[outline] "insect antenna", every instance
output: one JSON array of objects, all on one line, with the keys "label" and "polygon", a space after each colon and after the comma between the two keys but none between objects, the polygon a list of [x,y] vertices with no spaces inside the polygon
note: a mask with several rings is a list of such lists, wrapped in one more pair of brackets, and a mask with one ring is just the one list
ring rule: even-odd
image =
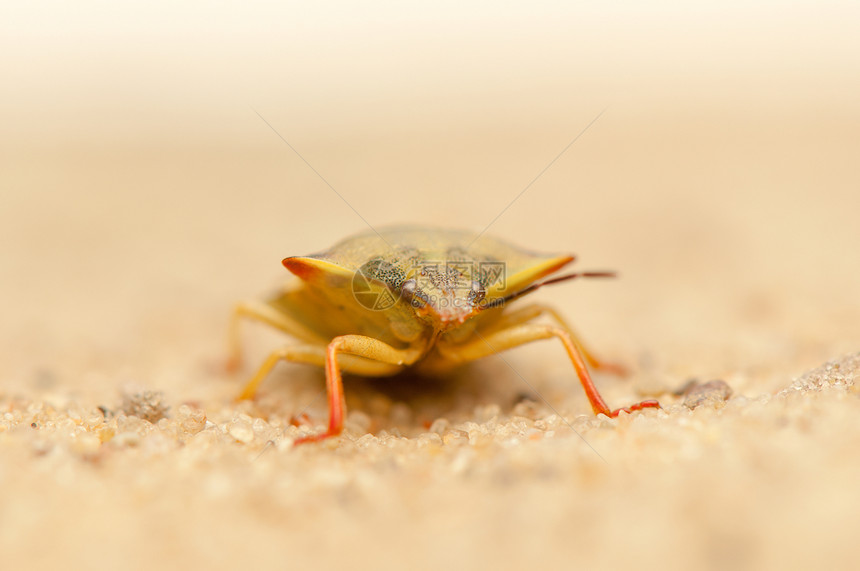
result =
[{"label": "insect antenna", "polygon": [[534,283],[525,288],[512,293],[502,298],[497,298],[490,301],[479,306],[482,310],[495,308],[501,306],[527,294],[531,293],[543,286],[550,285],[579,278],[611,278],[617,276],[616,272],[607,271],[605,272],[579,272],[562,275],[539,282]]}]

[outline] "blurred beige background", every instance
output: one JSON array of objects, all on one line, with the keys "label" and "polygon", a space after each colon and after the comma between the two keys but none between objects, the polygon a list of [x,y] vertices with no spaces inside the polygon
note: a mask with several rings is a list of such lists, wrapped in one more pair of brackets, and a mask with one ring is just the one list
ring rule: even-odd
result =
[{"label": "blurred beige background", "polygon": [[[5,7],[0,15],[0,286],[0,394],[38,400],[44,395],[71,394],[92,406],[113,400],[126,382],[164,391],[171,401],[228,402],[241,381],[218,372],[232,302],[264,293],[286,276],[280,258],[321,250],[350,233],[372,226],[409,222],[483,229],[504,210],[488,231],[531,249],[577,253],[581,268],[618,270],[620,280],[564,285],[536,294],[560,307],[598,352],[630,364],[636,372],[627,382],[605,384],[615,406],[637,398],[636,392],[672,389],[690,377],[723,379],[750,398],[784,389],[793,378],[831,358],[860,349],[860,169],[860,51],[855,37],[860,8],[851,3],[603,3],[599,5],[448,3],[421,6],[246,2],[184,3],[37,2]],[[544,343],[509,354],[510,363],[539,388],[569,371],[559,347]],[[510,206],[511,201],[599,114],[599,119]],[[571,380],[568,413],[585,415],[588,406]],[[524,390],[516,376],[502,372],[498,381],[507,395]],[[340,198],[279,138],[279,133],[340,193]],[[288,396],[288,368],[268,388]],[[250,349],[259,357],[269,346]]]}]

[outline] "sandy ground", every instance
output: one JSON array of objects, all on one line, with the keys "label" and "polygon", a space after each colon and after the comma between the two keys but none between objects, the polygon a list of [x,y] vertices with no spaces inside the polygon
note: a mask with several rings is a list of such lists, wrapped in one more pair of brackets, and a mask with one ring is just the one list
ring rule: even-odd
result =
[{"label": "sandy ground", "polygon": [[[860,118],[857,50],[849,50],[851,8],[689,10],[665,20],[644,11],[569,13],[462,13],[462,19],[416,18],[395,10],[385,18],[338,19],[314,12],[256,16],[219,10],[202,28],[160,18],[162,8],[92,20],[18,14],[30,25],[3,29],[5,80],[0,141],[0,552],[8,568],[332,568],[594,568],[621,564],[644,568],[851,568],[860,517],[860,303]],[[280,258],[317,251],[368,225],[409,222],[481,229],[532,249],[578,254],[577,268],[618,270],[619,280],[562,284],[534,294],[566,315],[597,354],[629,365],[630,377],[595,376],[612,407],[657,397],[665,408],[609,419],[592,415],[561,347],[546,341],[493,357],[441,379],[347,380],[348,426],[344,436],[319,445],[292,448],[293,437],[326,422],[321,370],[280,365],[252,404],[232,401],[257,362],[287,340],[258,326],[243,332],[248,364],[234,376],[223,371],[228,318],[234,301],[265,294],[287,277]],[[690,380],[725,382],[733,396],[693,403],[678,392]],[[591,127],[536,180],[572,139],[597,117]],[[312,426],[289,425],[304,410]],[[152,24],[160,33],[157,44],[146,43]],[[326,184],[274,131],[296,148]]]}]

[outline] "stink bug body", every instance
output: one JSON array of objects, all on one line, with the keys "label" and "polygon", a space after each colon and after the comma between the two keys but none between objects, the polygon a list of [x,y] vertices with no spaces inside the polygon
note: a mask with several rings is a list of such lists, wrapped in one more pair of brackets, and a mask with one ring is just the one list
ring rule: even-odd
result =
[{"label": "stink bug body", "polygon": [[[590,376],[586,365],[619,373],[622,368],[596,360],[583,346],[560,315],[551,308],[536,303],[510,310],[508,304],[544,285],[582,277],[611,277],[607,272],[585,272],[549,277],[574,260],[570,255],[542,255],[519,249],[502,241],[464,231],[421,227],[396,227],[354,235],[321,254],[283,259],[283,265],[300,279],[264,302],[241,303],[235,309],[231,333],[233,365],[239,362],[238,322],[242,317],[261,321],[296,338],[299,342],[272,352],[243,390],[239,398],[252,398],[261,382],[280,360],[319,365],[325,368],[330,419],[326,432],[299,439],[297,443],[315,441],[338,435],[342,432],[345,410],[341,372],[367,376],[389,376],[411,366],[439,370],[537,340],[555,338],[562,342],[595,413],[615,416],[620,412],[660,406],[655,400],[644,401],[624,409],[611,410],[602,399]],[[534,323],[539,316],[548,316],[552,324]]]}]

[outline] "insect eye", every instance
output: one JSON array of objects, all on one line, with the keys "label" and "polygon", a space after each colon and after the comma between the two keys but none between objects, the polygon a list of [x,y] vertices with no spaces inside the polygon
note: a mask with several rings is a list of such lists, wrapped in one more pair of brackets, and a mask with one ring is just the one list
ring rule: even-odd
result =
[{"label": "insect eye", "polygon": [[424,294],[418,290],[418,285],[416,279],[409,279],[402,282],[401,287],[401,295],[403,299],[414,307],[423,307],[426,303],[426,298]]},{"label": "insect eye", "polygon": [[474,304],[480,303],[486,296],[486,291],[484,287],[480,282],[476,281],[472,281],[470,291],[468,295],[471,303]]}]

